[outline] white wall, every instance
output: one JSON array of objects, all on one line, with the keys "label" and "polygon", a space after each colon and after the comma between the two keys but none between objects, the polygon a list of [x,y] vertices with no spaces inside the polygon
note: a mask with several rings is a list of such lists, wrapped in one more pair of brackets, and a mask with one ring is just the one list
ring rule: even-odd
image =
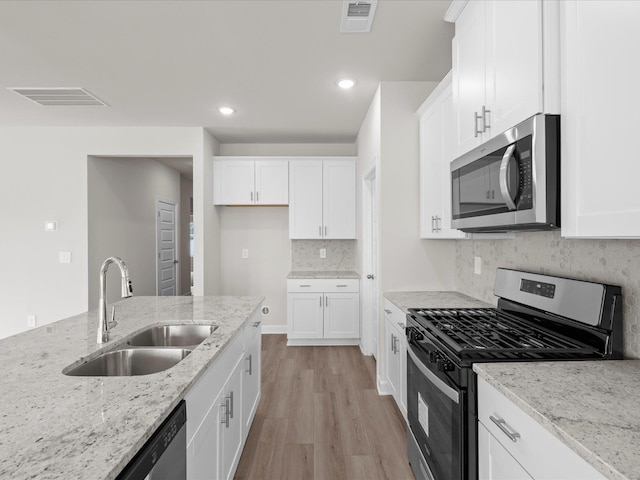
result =
[{"label": "white wall", "polygon": [[381,266],[380,276],[383,291],[450,290],[455,287],[455,242],[444,240],[419,240],[419,122],[415,112],[436,86],[437,82],[382,82],[380,87],[381,95],[381,148],[379,177],[380,181],[380,223],[381,229],[380,244]]},{"label": "white wall", "polygon": [[[119,256],[127,264],[135,295],[156,295],[156,198],[160,198],[173,201],[179,209],[180,191],[180,173],[152,159],[144,158],[118,158],[89,156],[88,161],[88,264],[89,308],[97,308],[99,296],[99,270],[102,263],[108,256]],[[117,268],[112,267],[108,270],[107,297],[109,302],[120,299],[120,274]],[[178,235],[182,227],[179,216],[176,217],[176,231]]]},{"label": "white wall", "polygon": [[[0,160],[3,166],[0,181],[0,212],[2,219],[0,234],[6,257],[3,263],[7,274],[0,277],[0,338],[17,333],[27,328],[26,316],[35,313],[39,325],[86,311],[88,306],[88,223],[87,156],[192,156],[202,166],[205,153],[213,152],[214,138],[206,141],[203,128],[165,127],[53,128],[49,127],[0,127]],[[219,253],[215,251],[215,233],[208,231],[210,238],[201,240],[200,259],[208,260],[207,270],[218,271]],[[194,171],[194,184],[199,183],[201,201],[207,194],[213,211],[211,175],[204,179],[201,167],[197,178]],[[57,220],[60,229],[54,233],[44,233],[45,220]],[[58,264],[58,251],[71,251],[72,264]],[[208,280],[215,281],[215,275],[209,275]]]},{"label": "white wall", "polygon": [[179,256],[180,288],[179,295],[189,294],[191,285],[190,254],[190,236],[189,229],[191,206],[193,191],[193,181],[183,175],[180,175],[180,203],[179,207],[181,230],[180,228]]}]

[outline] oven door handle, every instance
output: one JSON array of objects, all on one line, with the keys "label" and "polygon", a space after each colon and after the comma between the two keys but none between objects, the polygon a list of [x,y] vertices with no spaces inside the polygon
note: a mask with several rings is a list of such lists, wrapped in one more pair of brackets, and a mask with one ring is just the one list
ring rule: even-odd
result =
[{"label": "oven door handle", "polygon": [[508,184],[508,177],[509,163],[516,147],[516,144],[514,143],[507,148],[501,162],[499,174],[499,178],[500,188],[501,194],[509,210],[516,210],[516,206],[514,201],[511,197]]},{"label": "oven door handle", "polygon": [[439,378],[426,367],[412,350],[410,346],[408,347],[407,352],[414,363],[419,370],[433,385],[450,399],[457,404],[459,404],[459,392],[446,384],[446,383]]}]

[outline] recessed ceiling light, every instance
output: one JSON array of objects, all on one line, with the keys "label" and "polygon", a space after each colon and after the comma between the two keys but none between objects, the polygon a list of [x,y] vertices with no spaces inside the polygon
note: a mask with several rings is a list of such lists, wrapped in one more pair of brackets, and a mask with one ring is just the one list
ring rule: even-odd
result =
[{"label": "recessed ceiling light", "polygon": [[230,107],[224,106],[219,108],[219,112],[223,114],[224,115],[230,115],[234,113],[235,113],[235,109],[234,109]]},{"label": "recessed ceiling light", "polygon": [[343,89],[350,89],[356,85],[356,81],[354,79],[348,78],[338,79],[337,84],[338,86]]}]

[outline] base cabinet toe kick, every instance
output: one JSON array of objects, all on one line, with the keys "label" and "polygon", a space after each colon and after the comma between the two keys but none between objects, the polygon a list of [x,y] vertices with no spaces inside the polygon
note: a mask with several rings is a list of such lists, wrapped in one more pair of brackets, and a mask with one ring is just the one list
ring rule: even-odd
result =
[{"label": "base cabinet toe kick", "polygon": [[187,480],[231,479],[233,478],[260,400],[261,380],[261,326],[260,309],[257,309],[233,337],[218,357],[186,395],[187,415]]}]

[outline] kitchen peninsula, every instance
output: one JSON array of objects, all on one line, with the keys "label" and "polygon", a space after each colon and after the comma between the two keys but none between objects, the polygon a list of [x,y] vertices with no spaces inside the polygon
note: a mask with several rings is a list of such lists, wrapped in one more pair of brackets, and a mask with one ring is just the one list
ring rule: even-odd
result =
[{"label": "kitchen peninsula", "polygon": [[[72,317],[0,341],[0,357],[4,370],[0,383],[2,427],[0,431],[0,478],[25,479],[29,478],[48,479],[82,478],[88,480],[113,480],[178,404],[209,366],[213,364],[230,341],[258,311],[263,297],[135,297],[117,303],[117,324],[111,331],[111,341],[102,347],[96,344],[97,309]],[[217,329],[185,358],[170,369],[150,375],[119,377],[90,377],[66,376],[61,371],[82,359],[86,360],[148,326],[169,323],[192,323],[218,325]]]}]

